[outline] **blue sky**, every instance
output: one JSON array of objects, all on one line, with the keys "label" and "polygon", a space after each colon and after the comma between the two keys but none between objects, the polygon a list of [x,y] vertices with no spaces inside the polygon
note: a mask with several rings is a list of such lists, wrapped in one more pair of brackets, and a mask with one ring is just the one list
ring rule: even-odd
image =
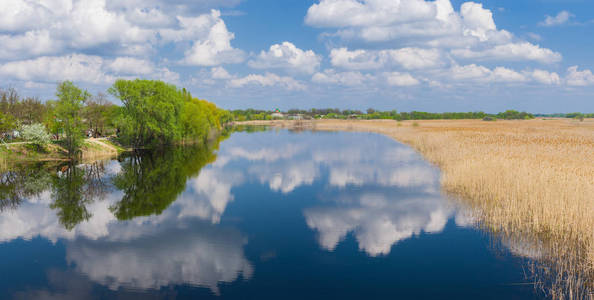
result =
[{"label": "blue sky", "polygon": [[53,97],[56,82],[70,79],[93,93],[104,92],[116,78],[143,78],[164,80],[187,88],[197,97],[209,100],[225,108],[357,108],[438,111],[482,111],[492,112],[514,109],[545,113],[582,111],[594,113],[594,38],[594,2],[583,0],[495,0],[471,2],[454,0],[281,0],[128,0],[3,0],[3,8],[0,12],[0,87],[15,87],[25,95],[49,99]]}]

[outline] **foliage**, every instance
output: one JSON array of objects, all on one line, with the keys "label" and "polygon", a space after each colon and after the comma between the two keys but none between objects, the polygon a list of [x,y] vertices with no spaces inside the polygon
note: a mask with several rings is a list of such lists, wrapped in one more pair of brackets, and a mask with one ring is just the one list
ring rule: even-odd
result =
[{"label": "foliage", "polygon": [[220,124],[224,125],[229,123],[233,122],[233,114],[227,110],[218,109],[219,116],[218,116]]},{"label": "foliage", "polygon": [[195,99],[188,99],[184,104],[184,108],[181,115],[182,137],[191,137],[198,138],[204,141],[206,140],[210,127],[209,121],[206,115],[207,112],[204,108],[201,102]]},{"label": "foliage", "polygon": [[0,211],[3,211],[7,209],[13,209],[17,207],[27,198],[38,195],[50,187],[51,183],[51,178],[49,173],[43,166],[43,164],[24,165],[19,165],[15,166],[9,171],[0,174]]},{"label": "foliage", "polygon": [[39,123],[35,123],[30,125],[23,125],[21,128],[21,137],[25,140],[33,143],[38,146],[43,146],[51,142],[51,138],[50,134],[48,134],[44,125]]},{"label": "foliage", "polygon": [[13,117],[9,114],[4,114],[1,110],[0,112],[0,138],[2,138],[3,134],[7,133],[14,129],[16,126],[16,122]]},{"label": "foliage", "polygon": [[70,157],[76,155],[82,145],[84,139],[82,117],[82,109],[85,102],[91,95],[87,92],[82,90],[77,87],[70,81],[66,81],[58,84],[56,96],[59,98],[55,104],[54,116],[55,114],[56,123],[64,132],[64,145]]},{"label": "foliage", "polygon": [[66,170],[54,176],[52,186],[52,196],[53,202],[50,206],[50,208],[58,210],[57,215],[61,224],[68,230],[72,230],[77,225],[81,222],[89,219],[92,215],[87,209],[86,205],[93,200],[86,197],[83,188],[85,184],[84,170],[78,168],[72,163],[67,166],[65,166]]},{"label": "foliage", "polygon": [[136,148],[149,148],[157,146],[161,147],[188,139],[206,139],[211,131],[220,129],[222,122],[226,122],[230,119],[229,114],[218,108],[212,103],[194,98],[185,89],[181,90],[173,85],[159,81],[135,79],[137,80],[117,80],[108,92],[122,101],[123,107],[119,114],[116,124],[119,130],[121,139],[124,143],[129,144]]},{"label": "foliage", "polygon": [[110,179],[106,179],[105,166],[101,163],[77,165],[73,162],[52,169],[41,163],[33,165],[15,166],[12,170],[0,174],[0,211],[17,208],[26,198],[38,195],[47,190],[51,191],[52,202],[50,208],[55,210],[60,222],[67,230],[71,230],[92,216],[87,207],[97,199],[104,199],[106,194],[115,187],[123,192],[124,196],[110,208],[119,220],[128,220],[136,217],[159,214],[175,201],[179,195],[185,188],[188,179],[197,175],[204,166],[215,161],[219,142],[228,136],[226,129],[217,139],[208,143],[202,143],[143,152],[123,159],[121,163],[122,170]]},{"label": "foliage", "polygon": [[534,117],[533,115],[525,112],[520,112],[513,110],[507,110],[507,111],[497,114],[497,117],[501,119],[512,120],[514,120],[533,119]]},{"label": "foliage", "polygon": [[93,97],[87,101],[86,105],[83,110],[83,115],[87,122],[87,128],[91,130],[94,137],[98,137],[105,133],[106,126],[110,125],[110,118],[114,116],[114,112],[117,108],[107,100],[106,95],[100,92],[97,96]]},{"label": "foliage", "polygon": [[0,111],[8,115],[12,116],[13,119],[17,120],[22,124],[30,124],[42,122],[47,112],[43,103],[39,99],[30,97],[24,98],[20,97],[16,89],[12,88],[4,90],[0,89]]},{"label": "foliage", "polygon": [[177,199],[178,195],[185,189],[186,181],[191,177],[196,176],[205,165],[214,162],[216,155],[214,151],[218,148],[218,141],[212,145],[202,144],[180,147],[169,148],[164,151],[157,150],[130,157],[122,162],[122,170],[113,180],[113,184],[124,193],[123,199],[110,208],[119,220],[128,220],[139,216],[158,215]]},{"label": "foliage", "polygon": [[175,86],[160,81],[142,80],[138,79],[133,81],[127,80],[117,80],[109,90],[110,94],[120,99],[124,106],[122,119],[120,121],[121,133],[125,140],[137,148],[155,144],[162,145],[170,144],[175,140],[180,138],[179,118],[183,107],[183,99],[182,95]]},{"label": "foliage", "polygon": [[248,110],[235,110],[231,112],[232,116],[233,116],[234,120],[239,121],[262,120],[271,120],[272,118],[271,114],[274,112],[270,111],[267,111],[251,109],[246,109]]}]

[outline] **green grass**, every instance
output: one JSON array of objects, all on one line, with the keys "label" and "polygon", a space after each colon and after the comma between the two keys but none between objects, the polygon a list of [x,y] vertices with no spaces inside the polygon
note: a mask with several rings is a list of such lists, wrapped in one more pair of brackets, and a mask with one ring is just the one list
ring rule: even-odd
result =
[{"label": "green grass", "polygon": [[90,143],[85,141],[82,147],[83,151],[86,150],[95,150],[99,151],[103,150],[102,147],[97,144],[93,143]]},{"label": "green grass", "polygon": [[117,149],[118,153],[119,153],[123,152],[128,151],[118,143],[113,141],[114,140],[108,139],[103,140],[101,141]]}]

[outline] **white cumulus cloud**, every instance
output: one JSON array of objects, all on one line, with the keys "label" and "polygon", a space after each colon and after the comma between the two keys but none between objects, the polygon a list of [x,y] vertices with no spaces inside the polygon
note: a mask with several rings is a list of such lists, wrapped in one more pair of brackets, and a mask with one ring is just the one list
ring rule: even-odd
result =
[{"label": "white cumulus cloud", "polygon": [[348,86],[353,86],[360,85],[375,78],[372,75],[366,74],[365,75],[357,71],[337,72],[332,69],[328,69],[317,73],[312,76],[312,81],[317,83],[326,84],[336,84]]},{"label": "white cumulus cloud", "polygon": [[117,77],[126,76],[130,77],[135,76],[147,76],[173,83],[178,83],[180,78],[179,74],[170,70],[165,67],[156,67],[149,61],[128,57],[119,57],[112,60],[106,60],[99,56],[86,55],[82,54],[72,54],[61,56],[44,56],[33,59],[14,61],[8,62],[4,64],[0,64],[0,77],[5,78],[15,78],[19,80],[41,83],[53,83],[66,80],[96,84],[111,84]]},{"label": "white cumulus cloud", "polygon": [[232,75],[229,74],[227,70],[222,67],[213,67],[215,68],[211,68],[211,75],[213,79],[228,79],[232,78]]},{"label": "white cumulus cloud", "polygon": [[[347,41],[357,39],[367,42],[377,42],[400,41],[412,46],[422,48],[431,47],[430,52],[421,53],[416,48],[406,48],[409,52],[390,53],[396,56],[394,60],[409,69],[425,67],[425,64],[407,63],[411,61],[426,61],[435,62],[438,56],[436,49],[449,49],[455,57],[467,59],[486,59],[512,61],[535,61],[543,63],[559,62],[562,58],[560,54],[549,49],[520,40],[508,31],[498,29],[493,18],[493,12],[474,2],[466,2],[462,4],[459,11],[454,10],[450,0],[425,1],[418,0],[385,1],[373,0],[323,0],[311,6],[305,19],[307,25],[337,30],[324,36],[337,37]],[[351,69],[363,69],[378,68],[383,65],[382,54],[387,55],[386,52],[367,53],[362,50],[347,52],[343,49],[339,49],[334,53],[336,58],[333,62],[340,64],[350,64]]]},{"label": "white cumulus cloud", "polygon": [[391,72],[393,73],[387,73],[385,74],[388,85],[404,87],[407,86],[412,86],[420,84],[420,81],[415,78],[411,75],[407,73]]},{"label": "white cumulus cloud", "polygon": [[436,67],[443,65],[444,61],[439,50],[435,49],[412,48],[410,47],[398,49],[376,50],[365,50],[361,49],[355,50],[349,50],[345,47],[341,48],[332,49],[330,55],[331,62],[333,66],[338,67],[357,70],[370,69],[377,69],[387,67],[397,67],[410,70],[415,69],[422,69]]},{"label": "white cumulus cloud", "polygon": [[108,68],[112,71],[117,74],[139,74],[146,75],[150,74],[154,72],[154,67],[152,62],[142,59],[135,58],[131,57],[119,57],[109,63]]},{"label": "white cumulus cloud", "polygon": [[545,48],[526,42],[521,43],[512,43],[500,45],[482,50],[458,49],[452,50],[452,54],[458,58],[484,60],[499,60],[520,61],[524,60],[529,61],[535,61],[548,64],[562,61],[562,55],[549,49]]},{"label": "white cumulus cloud", "polygon": [[229,85],[234,88],[239,88],[243,87],[247,85],[258,85],[263,87],[267,87],[278,86],[290,90],[302,90],[306,88],[303,84],[291,77],[283,76],[282,77],[272,73],[267,73],[264,75],[254,74],[250,74],[244,77],[233,79],[229,81]]},{"label": "white cumulus cloud", "polygon": [[244,59],[244,51],[231,47],[231,41],[235,37],[233,33],[229,32],[224,22],[220,17],[220,12],[216,10],[212,10],[209,18],[205,18],[206,25],[199,22],[193,23],[193,26],[205,26],[209,29],[206,36],[198,38],[190,49],[185,52],[185,58],[183,62],[190,65],[203,66],[214,66],[226,63],[241,63]]},{"label": "white cumulus cloud", "polygon": [[573,66],[567,69],[566,81],[567,85],[574,86],[583,86],[594,85],[594,76],[591,70],[587,70],[579,71],[577,66]]},{"label": "white cumulus cloud", "polygon": [[255,59],[248,62],[248,65],[253,68],[260,69],[269,69],[273,68],[284,69],[290,71],[295,71],[308,74],[312,74],[320,67],[321,57],[311,50],[305,51],[296,47],[295,45],[289,42],[284,42],[281,44],[275,44],[271,46],[268,51],[262,51]]},{"label": "white cumulus cloud", "polygon": [[548,16],[550,15],[545,16],[545,20],[539,23],[540,26],[551,27],[561,25],[567,23],[574,15],[569,12],[564,10],[564,11],[559,12],[556,16]]},{"label": "white cumulus cloud", "polygon": [[43,56],[35,59],[19,61],[9,62],[0,66],[0,76],[11,77],[26,81],[37,81],[46,82],[49,80],[53,82],[67,80],[73,80],[97,84],[102,83],[109,83],[115,79],[107,74],[102,70],[104,61],[101,57],[76,54],[71,55],[56,57]]},{"label": "white cumulus cloud", "polygon": [[552,85],[556,85],[561,83],[561,79],[559,75],[556,73],[538,69],[528,73],[528,77],[529,76],[535,81],[543,84]]}]

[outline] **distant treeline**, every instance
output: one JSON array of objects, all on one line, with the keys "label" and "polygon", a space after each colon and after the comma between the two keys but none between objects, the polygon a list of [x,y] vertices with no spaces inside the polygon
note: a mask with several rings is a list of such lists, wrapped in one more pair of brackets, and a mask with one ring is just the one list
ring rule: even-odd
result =
[{"label": "distant treeline", "polygon": [[[224,125],[232,120],[232,115],[227,111],[219,108],[209,102],[195,98],[188,92],[173,85],[158,81],[135,79],[137,80],[117,80],[107,92],[122,101],[122,106],[112,104],[105,94],[92,95],[68,81],[57,84],[56,99],[43,102],[36,98],[22,98],[14,88],[0,90],[0,140],[27,140],[31,136],[31,140],[41,144],[50,142],[50,137],[65,148],[72,157],[77,154],[86,136],[104,136],[115,135],[122,144],[137,148],[151,148],[193,141],[204,141]],[[23,132],[34,132],[26,137]]]},{"label": "distant treeline", "polygon": [[435,113],[415,111],[407,112],[399,112],[395,110],[389,111],[380,111],[373,109],[369,109],[365,112],[358,110],[320,109],[300,110],[296,109],[292,109],[285,112],[249,109],[245,110],[232,110],[233,117],[236,121],[257,120],[268,120],[288,118],[321,119],[379,119],[404,120],[427,120],[450,119],[478,119],[489,120],[504,119],[508,120],[517,119],[533,119],[535,115],[525,112],[520,112],[513,110],[509,110],[496,114],[490,114],[483,112],[455,112]]},{"label": "distant treeline", "polygon": [[537,117],[545,117],[556,118],[570,118],[577,119],[590,118],[594,118],[594,113],[583,113],[575,112],[573,113],[565,113],[545,114],[533,114]]}]

